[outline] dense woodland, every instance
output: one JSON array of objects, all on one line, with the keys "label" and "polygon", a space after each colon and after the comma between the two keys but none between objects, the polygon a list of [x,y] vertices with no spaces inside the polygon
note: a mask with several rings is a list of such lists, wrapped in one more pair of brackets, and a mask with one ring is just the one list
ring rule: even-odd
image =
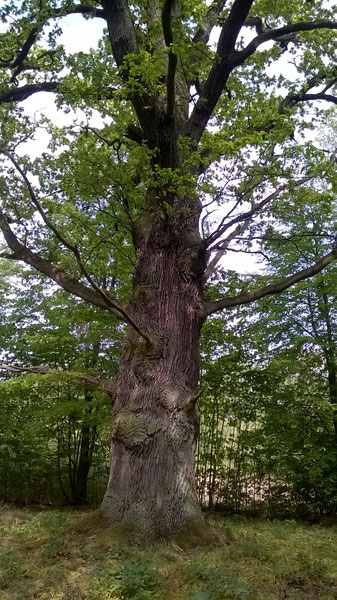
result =
[{"label": "dense woodland", "polygon": [[[336,340],[337,259],[335,134],[337,19],[333,2],[242,0],[191,1],[63,0],[8,0],[0,8],[3,31],[0,40],[0,228],[2,232],[0,262],[1,313],[0,320],[0,500],[7,503],[51,505],[93,505],[108,523],[135,527],[145,539],[168,538],[187,528],[204,528],[200,507],[286,517],[332,514],[337,510],[337,363]],[[74,36],[83,19],[93,27],[103,23],[94,49],[71,53],[63,36],[68,26]],[[59,109],[55,120],[42,110],[34,114],[24,107],[42,94]],[[236,269],[238,255],[247,259],[245,274]]]}]

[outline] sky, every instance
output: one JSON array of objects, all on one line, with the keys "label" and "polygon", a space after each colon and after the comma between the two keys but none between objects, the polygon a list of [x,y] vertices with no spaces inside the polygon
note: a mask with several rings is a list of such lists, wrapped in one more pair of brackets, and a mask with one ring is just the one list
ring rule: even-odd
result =
[{"label": "sky", "polygon": [[[59,23],[63,30],[62,34],[58,39],[58,43],[64,45],[67,53],[73,54],[81,51],[87,53],[91,48],[95,48],[103,33],[104,25],[104,21],[100,19],[93,19],[87,20],[79,15],[70,15],[59,20]],[[33,118],[36,113],[43,114],[50,118],[56,125],[61,126],[73,125],[74,119],[74,113],[65,114],[63,110],[57,108],[53,93],[41,92],[26,99],[21,105],[27,114]],[[37,156],[46,149],[49,139],[47,133],[40,131],[35,141],[29,142],[26,146],[22,148],[22,152],[26,153],[28,146],[28,151],[32,157]],[[78,110],[78,115],[79,119],[83,118],[83,112]],[[100,120],[98,119],[93,125],[100,126]]]}]

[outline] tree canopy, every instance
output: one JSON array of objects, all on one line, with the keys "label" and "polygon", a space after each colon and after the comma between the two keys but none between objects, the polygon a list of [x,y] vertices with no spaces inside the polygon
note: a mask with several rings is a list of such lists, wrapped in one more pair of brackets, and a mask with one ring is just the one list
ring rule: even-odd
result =
[{"label": "tree canopy", "polygon": [[[288,202],[300,205],[316,184],[315,200],[334,186],[334,171],[325,152],[314,147],[307,132],[323,123],[329,103],[334,105],[336,25],[334,9],[316,2],[275,3],[271,9],[262,2],[226,2],[156,3],[130,5],[126,3],[6,2],[0,11],[5,28],[1,43],[1,101],[2,123],[1,151],[4,161],[2,231],[14,258],[23,260],[71,292],[129,322],[131,317],[111,292],[111,280],[102,285],[108,262],[114,278],[119,277],[119,269],[131,272],[133,256],[130,232],[144,210],[144,190],[153,184],[163,191],[160,206],[163,220],[171,211],[170,195],[174,192],[198,196],[209,207],[219,207],[217,224],[204,214],[205,247],[210,261],[204,275],[209,276],[234,239],[248,237],[257,227],[263,236],[270,215]],[[106,22],[108,30],[93,52],[69,55],[57,39],[62,31],[62,17],[76,14]],[[24,99],[41,91],[53,92],[62,111],[82,109],[81,120],[74,116],[74,126],[57,127],[42,116],[33,122],[24,114]],[[303,270],[276,286],[240,295],[238,299],[225,298],[207,307],[207,313],[278,291],[326,266],[334,257],[334,250],[308,271]],[[16,157],[15,150],[36,134],[41,126],[50,132],[50,150],[33,161]],[[25,243],[17,226],[17,217],[30,223]],[[91,118],[99,112],[102,127],[91,127]],[[179,136],[169,143],[169,130],[173,122]],[[165,121],[166,134],[155,131],[161,119]],[[178,153],[183,166],[176,164],[172,154]],[[184,227],[183,217],[177,227]]]}]

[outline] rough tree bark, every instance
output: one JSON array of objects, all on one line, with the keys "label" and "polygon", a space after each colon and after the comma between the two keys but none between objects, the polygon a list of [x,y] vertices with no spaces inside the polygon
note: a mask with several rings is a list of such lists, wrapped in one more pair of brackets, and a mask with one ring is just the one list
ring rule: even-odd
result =
[{"label": "rough tree bark", "polygon": [[[149,538],[169,537],[185,526],[201,524],[201,513],[196,492],[194,457],[198,421],[196,404],[199,367],[198,343],[201,326],[205,316],[202,294],[205,250],[199,231],[200,202],[192,198],[182,198],[172,190],[172,185],[163,188],[159,183],[148,190],[144,211],[138,223],[132,228],[136,262],[131,299],[127,311],[146,335],[140,338],[134,330],[129,331],[121,357],[117,382],[111,434],[111,467],[108,486],[101,508],[110,521],[123,521],[134,526]],[[179,133],[186,124],[188,115],[188,89],[182,82],[177,65],[177,58],[172,49],[172,20],[179,9],[176,0],[166,0],[160,10],[163,33],[157,41],[169,49],[167,63],[166,93],[156,98],[133,96],[132,101],[145,135],[147,146],[154,151],[153,170],[170,168],[174,172],[181,172],[182,166],[178,148]],[[138,51],[131,24],[128,4],[122,0],[112,5],[108,2],[102,2],[106,12],[112,50],[118,65],[123,63],[125,53]]]},{"label": "rough tree bark", "polygon": [[113,412],[111,447],[111,471],[107,490],[101,509],[110,521],[125,520],[152,537],[169,536],[185,525],[200,523],[201,515],[196,493],[194,462],[195,439],[198,430],[197,397],[199,355],[198,340],[204,316],[202,293],[203,253],[198,227],[198,214],[194,215],[177,230],[176,214],[151,217],[150,211],[147,218],[137,229],[134,239],[137,259],[129,311],[153,341],[151,347],[131,329],[128,334],[123,350],[117,379],[116,396]]}]

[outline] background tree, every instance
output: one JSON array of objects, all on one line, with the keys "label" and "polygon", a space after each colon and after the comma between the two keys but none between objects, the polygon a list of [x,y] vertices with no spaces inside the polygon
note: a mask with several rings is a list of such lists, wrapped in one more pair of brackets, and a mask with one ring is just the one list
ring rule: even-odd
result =
[{"label": "background tree", "polygon": [[[30,375],[9,378],[8,373],[0,385],[1,403],[0,417],[1,429],[0,453],[2,489],[1,498],[6,501],[47,502],[66,501],[73,504],[84,504],[88,500],[94,502],[101,498],[100,486],[106,484],[107,444],[108,431],[107,420],[111,405],[110,397],[94,385],[89,385],[96,368],[108,378],[115,374],[118,345],[118,332],[111,330],[111,323],[105,323],[105,313],[96,313],[91,307],[74,303],[67,294],[50,285],[42,285],[34,273],[5,263],[1,274],[2,310],[0,321],[1,358],[13,374],[23,372],[19,365],[30,360]],[[88,491],[88,481],[90,468],[92,480]],[[41,364],[50,366],[41,368]]]},{"label": "background tree", "polygon": [[[260,288],[251,289],[248,283],[240,294],[217,297],[204,286],[235,237],[259,229],[259,218],[270,220],[280,204],[294,203],[304,207],[307,192],[317,178],[334,187],[335,172],[324,153],[316,150],[301,137],[308,126],[320,123],[320,113],[308,120],[304,110],[308,103],[323,100],[334,103],[335,70],[333,59],[336,46],[334,10],[313,2],[274,3],[271,7],[261,0],[235,0],[228,5],[221,0],[209,6],[204,2],[180,3],[171,1],[128,4],[126,0],[103,0],[99,3],[30,2],[4,4],[1,19],[9,24],[1,42],[2,89],[0,99],[4,119],[1,147],[4,175],[1,181],[2,204],[0,226],[8,248],[1,257],[23,261],[75,296],[119,318],[129,325],[119,365],[113,412],[111,466],[108,487],[101,510],[110,521],[125,521],[153,537],[171,535],[182,527],[201,522],[194,477],[194,443],[198,426],[198,339],[203,322],[213,313],[278,293],[322,270],[337,257],[335,248],[280,281],[272,280]],[[50,149],[35,160],[15,155],[19,144],[33,135],[36,128],[14,104],[40,91],[53,91],[66,111],[82,107],[86,120],[69,128],[56,128],[44,119],[38,124],[50,129]],[[60,17],[76,13],[106,21],[107,29],[93,53],[69,56],[57,43]],[[296,64],[296,80],[274,74],[281,64]],[[209,212],[212,201],[221,210],[217,221],[202,213],[203,204]],[[93,111],[99,111],[103,124],[98,131],[90,121]],[[218,24],[219,31],[215,50],[209,41]]]},{"label": "background tree", "polygon": [[[336,358],[336,271],[332,269],[326,273],[320,273],[311,282],[300,282],[281,295],[262,299],[256,306],[238,307],[226,323],[219,317],[212,319],[204,329],[202,347],[204,354],[202,376],[204,398],[198,456],[200,491],[206,504],[221,503],[229,509],[260,508],[267,503],[270,514],[316,511],[335,511],[336,459],[334,374]],[[307,261],[323,254],[335,238],[335,198],[332,189],[323,189],[324,201],[317,204],[317,186],[306,193],[306,204],[299,216],[298,206],[290,201],[274,212],[274,222],[261,224],[245,241],[244,246],[238,238],[231,251],[246,253],[258,240],[261,245],[259,252],[266,266],[265,272],[281,278],[285,273],[299,269]],[[239,278],[232,275],[232,285]]]}]

